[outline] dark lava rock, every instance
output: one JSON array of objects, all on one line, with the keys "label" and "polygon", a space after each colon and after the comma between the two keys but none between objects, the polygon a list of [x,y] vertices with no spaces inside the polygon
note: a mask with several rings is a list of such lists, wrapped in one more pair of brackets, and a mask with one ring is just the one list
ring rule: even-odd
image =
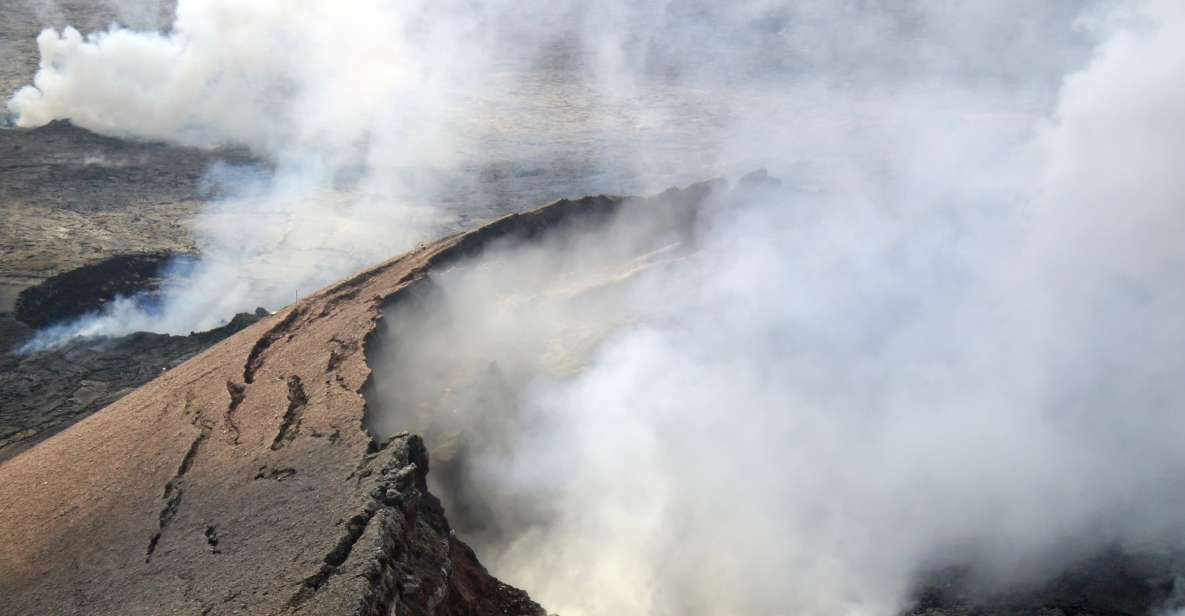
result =
[{"label": "dark lava rock", "polygon": [[18,320],[33,328],[42,328],[73,319],[101,310],[105,304],[120,296],[129,297],[157,291],[162,281],[160,273],[171,262],[178,260],[192,260],[194,257],[163,252],[117,255],[52,277],[21,292],[16,301],[15,315]]},{"label": "dark lava rock", "polygon": [[991,590],[966,569],[950,569],[928,576],[912,609],[906,612],[911,616],[1145,616],[1151,614],[1170,613],[1183,607],[1180,581],[1185,575],[1185,555],[1161,552],[1139,552],[1114,548],[1074,564],[1055,576],[1005,592]]},{"label": "dark lava rock", "polygon": [[252,324],[269,313],[261,309],[253,313],[240,313],[224,326],[205,332],[179,336],[141,332],[118,338],[80,338],[55,349],[23,355],[0,354],[0,463],[12,457],[104,407],[218,342]]}]

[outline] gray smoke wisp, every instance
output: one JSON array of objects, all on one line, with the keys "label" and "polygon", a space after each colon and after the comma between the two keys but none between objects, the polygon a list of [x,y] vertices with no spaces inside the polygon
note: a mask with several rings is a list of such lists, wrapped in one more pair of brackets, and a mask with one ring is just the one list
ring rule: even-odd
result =
[{"label": "gray smoke wisp", "polygon": [[102,332],[131,328],[187,329],[260,304],[269,306],[408,247],[432,232],[565,195],[654,192],[670,185],[767,167],[782,188],[718,190],[676,231],[634,215],[526,244],[506,243],[443,271],[386,311],[368,427],[378,434],[422,431],[433,451],[433,476],[463,537],[472,538],[491,570],[562,614],[893,614],[905,604],[919,570],[972,563],[992,586],[1011,589],[1112,545],[1154,550],[1183,547],[1185,293],[1177,279],[1185,267],[1185,10],[1178,2],[792,3],[774,1],[307,3],[182,0],[168,32],[44,33],[39,76],[8,103],[24,127],[64,117],[101,133],[195,145],[244,144],[270,165],[266,170],[214,169],[210,181],[236,189],[198,221],[203,263],[158,314],[93,321]]}]

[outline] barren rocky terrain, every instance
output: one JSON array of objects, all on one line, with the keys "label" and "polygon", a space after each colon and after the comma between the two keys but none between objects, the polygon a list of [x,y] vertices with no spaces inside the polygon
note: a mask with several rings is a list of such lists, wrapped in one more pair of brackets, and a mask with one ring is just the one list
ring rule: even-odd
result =
[{"label": "barren rocky terrain", "polygon": [[256,314],[240,314],[224,327],[187,336],[174,336],[142,332],[116,339],[78,339],[58,348],[26,355],[0,354],[0,463],[14,456],[110,404],[147,382],[266,315],[266,310]]},{"label": "barren rocky terrain", "polygon": [[[251,162],[243,152],[203,151],[101,137],[62,120],[38,129],[0,129],[0,460],[6,459],[100,408],[250,322],[241,319],[232,326],[193,337],[142,335],[114,341],[79,341],[61,349],[22,358],[11,352],[39,328],[95,310],[117,295],[154,289],[159,268],[177,255],[194,253],[188,225],[205,201],[200,178],[213,161]],[[30,8],[44,5],[18,2],[16,9],[0,13],[3,88],[6,93],[29,81],[36,69],[35,37],[41,23]],[[63,4],[51,17],[96,27],[112,16],[91,3]]]},{"label": "barren rocky terrain", "polygon": [[115,341],[78,341],[60,350],[23,357],[11,352],[37,329],[96,310],[117,295],[131,295],[157,287],[159,269],[178,255],[194,252],[187,225],[202,205],[200,177],[214,159],[244,160],[235,152],[206,152],[104,138],[61,121],[42,128],[0,130],[0,460],[7,458],[102,407],[160,373],[240,328],[244,324],[193,337],[143,335]]}]

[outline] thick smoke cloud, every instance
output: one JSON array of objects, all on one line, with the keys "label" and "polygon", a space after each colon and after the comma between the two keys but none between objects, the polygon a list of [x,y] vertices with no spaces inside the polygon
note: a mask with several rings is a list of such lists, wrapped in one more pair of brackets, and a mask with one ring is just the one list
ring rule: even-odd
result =
[{"label": "thick smoke cloud", "polygon": [[738,202],[701,212],[696,240],[624,235],[624,223],[594,232],[596,240],[560,238],[551,246],[497,247],[472,263],[438,274],[423,294],[389,309],[375,430],[423,429],[433,446],[457,522],[498,574],[530,590],[551,609],[567,614],[894,613],[905,604],[920,571],[970,563],[989,589],[1022,588],[1109,547],[1156,551],[1182,548],[1185,501],[1177,479],[1185,470],[1180,448],[1185,297],[1175,279],[1185,264],[1181,132],[1185,104],[1185,11],[1170,3],[1152,3],[1137,11],[1090,14],[1077,23],[1100,42],[1081,70],[1070,71],[1044,113],[1027,97],[973,101],[956,87],[938,92],[902,91],[848,138],[884,148],[870,156],[841,145],[849,160],[814,161],[807,175],[830,182],[720,199]]},{"label": "thick smoke cloud", "polygon": [[100,331],[145,327],[186,330],[258,304],[273,305],[412,244],[434,229],[565,194],[645,191],[764,166],[786,182],[783,190],[718,195],[689,236],[667,237],[627,220],[584,240],[578,235],[535,246],[505,246],[435,277],[422,296],[388,309],[371,429],[425,431],[455,522],[496,572],[562,614],[895,613],[922,569],[972,562],[990,586],[1013,588],[1113,544],[1154,550],[1181,546],[1184,333],[1181,285],[1185,139],[1185,11],[1174,2],[1106,3],[619,2],[311,3],[299,13],[288,3],[181,0],[171,32],[43,33],[44,69],[9,105],[26,127],[64,116],[97,132],[195,145],[241,144],[268,162],[262,169],[219,169],[210,181],[239,189],[201,220],[202,266],[160,314],[91,322]]}]

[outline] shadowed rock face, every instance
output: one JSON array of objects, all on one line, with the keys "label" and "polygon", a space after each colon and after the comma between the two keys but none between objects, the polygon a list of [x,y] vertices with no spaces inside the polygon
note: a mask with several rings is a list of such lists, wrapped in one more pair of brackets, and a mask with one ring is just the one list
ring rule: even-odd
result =
[{"label": "shadowed rock face", "polygon": [[[358,481],[370,484],[370,502],[345,524],[345,532],[314,574],[304,579],[286,607],[295,612],[369,615],[404,614],[541,615],[545,612],[522,591],[501,583],[488,574],[471,549],[453,535],[439,501],[428,492],[426,481],[429,464],[426,446],[419,437],[401,433],[364,458],[358,469]],[[350,578],[355,584],[340,584],[322,593],[333,577]],[[357,551],[363,558],[350,558]]]}]

